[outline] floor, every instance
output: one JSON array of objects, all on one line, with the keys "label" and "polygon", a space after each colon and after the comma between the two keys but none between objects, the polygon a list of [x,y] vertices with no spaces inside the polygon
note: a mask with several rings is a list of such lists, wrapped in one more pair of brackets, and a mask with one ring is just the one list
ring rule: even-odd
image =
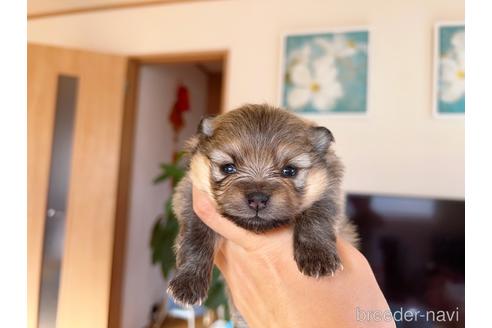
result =
[{"label": "floor", "polygon": [[[172,318],[166,318],[162,326],[162,328],[187,328],[187,322],[184,320]],[[196,319],[195,324],[195,328],[205,328],[205,327],[202,322],[202,318],[201,317]]]}]

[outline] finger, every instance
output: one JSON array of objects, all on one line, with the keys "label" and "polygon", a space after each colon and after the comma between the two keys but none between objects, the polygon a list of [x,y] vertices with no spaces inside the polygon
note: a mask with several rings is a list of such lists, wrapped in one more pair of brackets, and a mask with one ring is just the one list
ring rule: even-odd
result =
[{"label": "finger", "polygon": [[337,238],[337,249],[343,266],[343,270],[360,270],[365,267],[368,267],[369,265],[365,257],[351,244],[341,238]]}]

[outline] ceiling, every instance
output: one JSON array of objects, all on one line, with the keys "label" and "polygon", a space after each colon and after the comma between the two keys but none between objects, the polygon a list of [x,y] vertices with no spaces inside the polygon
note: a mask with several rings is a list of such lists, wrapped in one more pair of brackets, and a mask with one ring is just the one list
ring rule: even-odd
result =
[{"label": "ceiling", "polygon": [[50,16],[92,11],[123,8],[157,4],[186,2],[191,1],[212,1],[210,0],[28,0],[27,9],[28,19]]}]

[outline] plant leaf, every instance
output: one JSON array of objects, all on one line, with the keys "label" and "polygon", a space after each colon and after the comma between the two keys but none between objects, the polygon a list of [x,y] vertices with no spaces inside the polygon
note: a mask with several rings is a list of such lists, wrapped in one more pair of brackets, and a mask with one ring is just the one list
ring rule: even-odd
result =
[{"label": "plant leaf", "polygon": [[160,166],[161,170],[161,174],[154,179],[154,184],[156,184],[160,182],[165,181],[168,179],[172,179],[173,182],[176,183],[181,180],[184,176],[185,175],[185,171],[183,168],[176,164],[161,164]]}]

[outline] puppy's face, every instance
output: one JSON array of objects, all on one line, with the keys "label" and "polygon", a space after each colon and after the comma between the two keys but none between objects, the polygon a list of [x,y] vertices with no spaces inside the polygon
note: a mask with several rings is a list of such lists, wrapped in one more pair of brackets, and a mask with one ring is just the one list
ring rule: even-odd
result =
[{"label": "puppy's face", "polygon": [[256,107],[233,111],[208,122],[202,122],[202,130],[205,134],[203,141],[203,150],[209,162],[211,192],[221,213],[238,225],[251,231],[260,232],[287,224],[298,214],[313,203],[321,195],[327,184],[326,164],[324,160],[324,155],[332,138],[331,133],[326,128],[314,128],[288,112],[266,107]]}]

